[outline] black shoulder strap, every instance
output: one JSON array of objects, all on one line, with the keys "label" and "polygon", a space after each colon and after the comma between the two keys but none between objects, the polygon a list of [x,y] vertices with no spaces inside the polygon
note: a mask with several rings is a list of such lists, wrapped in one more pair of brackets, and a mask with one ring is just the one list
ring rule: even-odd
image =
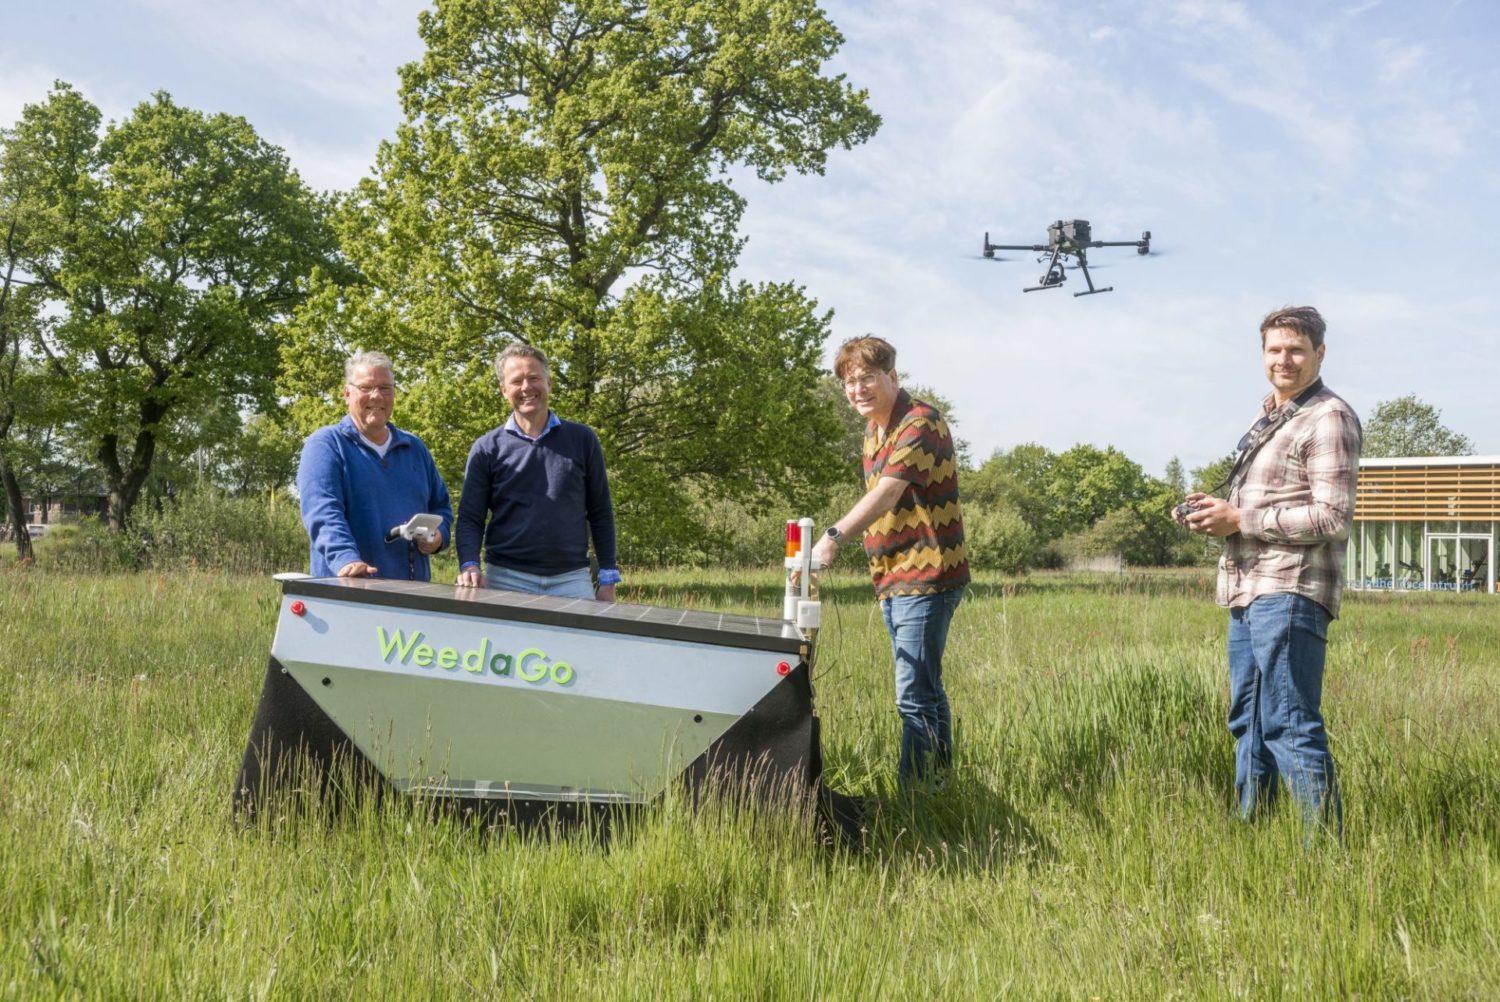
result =
[{"label": "black shoulder strap", "polygon": [[1274,418],[1262,418],[1248,435],[1252,439],[1238,451],[1225,484],[1229,494],[1233,492],[1238,477],[1247,467],[1250,460],[1259,449],[1274,436],[1275,431],[1311,400],[1324,386],[1320,376],[1287,405],[1278,410]]}]

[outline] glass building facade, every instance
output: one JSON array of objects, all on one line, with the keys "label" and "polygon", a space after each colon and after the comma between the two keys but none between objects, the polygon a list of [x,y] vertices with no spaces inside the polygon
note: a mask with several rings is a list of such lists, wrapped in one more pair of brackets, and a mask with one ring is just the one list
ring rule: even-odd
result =
[{"label": "glass building facade", "polygon": [[1496,555],[1500,542],[1500,456],[1479,457],[1424,457],[1362,460],[1346,569],[1348,586],[1353,589],[1497,593]]}]

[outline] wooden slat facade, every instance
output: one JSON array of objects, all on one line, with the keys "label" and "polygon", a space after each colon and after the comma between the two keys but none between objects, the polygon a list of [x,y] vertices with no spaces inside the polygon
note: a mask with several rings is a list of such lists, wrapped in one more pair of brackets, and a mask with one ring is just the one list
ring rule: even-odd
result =
[{"label": "wooden slat facade", "polygon": [[1361,460],[1354,516],[1357,521],[1383,519],[1399,521],[1456,519],[1468,521],[1500,520],[1500,459],[1493,457],[1382,460]]}]

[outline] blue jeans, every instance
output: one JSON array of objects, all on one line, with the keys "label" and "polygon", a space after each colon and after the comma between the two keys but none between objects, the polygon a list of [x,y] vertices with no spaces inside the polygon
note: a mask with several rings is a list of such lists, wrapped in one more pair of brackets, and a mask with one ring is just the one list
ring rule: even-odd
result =
[{"label": "blue jeans", "polygon": [[1282,593],[1258,597],[1249,606],[1230,610],[1228,645],[1230,702],[1227,723],[1236,743],[1236,790],[1241,814],[1247,817],[1259,806],[1274,803],[1282,778],[1307,822],[1329,824],[1341,831],[1341,803],[1320,705],[1330,615],[1322,605],[1304,596]]},{"label": "blue jeans", "polygon": [[942,683],[942,659],[950,622],[963,594],[962,588],[931,595],[897,596],[881,601],[880,607],[892,643],[895,666],[896,707],[903,723],[898,774],[902,785],[928,777],[929,767],[945,769],[951,765],[953,750],[952,720],[948,699]]},{"label": "blue jeans", "polygon": [[493,565],[485,565],[485,579],[488,587],[499,589],[558,597],[585,599],[595,599],[590,570],[587,566],[577,570],[555,575],[539,575]]}]

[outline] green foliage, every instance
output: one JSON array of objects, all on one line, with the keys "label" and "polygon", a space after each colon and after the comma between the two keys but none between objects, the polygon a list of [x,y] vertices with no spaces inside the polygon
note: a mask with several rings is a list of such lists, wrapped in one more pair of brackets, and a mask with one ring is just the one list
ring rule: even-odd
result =
[{"label": "green foliage", "polygon": [[1059,454],[1053,467],[1049,493],[1052,499],[1053,531],[1058,535],[1088,528],[1109,512],[1144,499],[1150,491],[1149,481],[1140,466],[1112,447],[1101,450],[1091,445],[1079,444]]},{"label": "green foliage", "polygon": [[111,531],[107,524],[96,517],[85,517],[77,523],[53,526],[49,533],[34,543],[36,560],[40,566],[56,568],[65,571],[111,573],[137,571],[143,568],[143,555],[141,541],[134,533]]},{"label": "green foliage", "polygon": [[289,488],[294,482],[303,438],[281,414],[253,414],[208,453],[213,480],[233,495],[261,494]]},{"label": "green foliage", "polygon": [[[812,517],[819,533],[843,515],[862,494],[857,484],[850,482],[823,495],[818,506],[799,510],[774,507],[755,501],[743,501],[698,491],[692,498],[684,520],[695,528],[692,536],[679,541],[657,542],[627,538],[620,543],[621,566],[628,568],[669,566],[704,568],[764,568],[778,565],[784,552],[786,523],[789,518]],[[839,565],[864,567],[863,552],[857,541],[840,549]]]},{"label": "green foliage", "polygon": [[45,103],[25,106],[20,123],[6,135],[6,163],[16,163],[39,218],[46,219],[46,239],[35,240],[21,263],[59,313],[57,325],[42,338],[51,378],[109,485],[111,527],[122,530],[162,448],[184,453],[213,442],[230,422],[214,419],[251,402],[269,406],[278,362],[276,326],[303,297],[305,278],[315,263],[327,260],[333,236],[323,223],[324,206],[299,180],[280,150],[264,142],[243,118],[192,112],[159,93],[98,135],[99,112],[69,86],[59,82]]},{"label": "green foliage", "polygon": [[[957,720],[959,765],[946,791],[905,801],[893,792],[898,730],[890,699],[890,645],[862,574],[830,575],[816,682],[826,774],[833,788],[871,798],[871,829],[863,853],[818,846],[806,814],[668,797],[618,826],[610,840],[488,829],[396,796],[327,824],[287,813],[240,832],[228,822],[229,783],[244,749],[279,605],[272,581],[196,573],[123,576],[0,569],[0,650],[17,653],[0,673],[0,929],[0,962],[8,996],[67,997],[852,999],[1136,998],[1483,999],[1500,980],[1493,925],[1500,908],[1500,695],[1492,681],[1500,653],[1491,596],[1351,596],[1330,635],[1326,708],[1346,802],[1346,843],[1303,845],[1295,810],[1243,825],[1231,815],[1232,745],[1224,727],[1223,613],[1211,603],[1211,575],[1195,572],[979,579],[958,611],[949,639],[947,684]],[[630,592],[668,604],[779,615],[778,573],[642,574]]]},{"label": "green foliage", "polygon": [[1007,450],[996,450],[979,469],[964,476],[961,484],[965,503],[983,507],[1003,506],[1017,512],[1042,542],[1054,538],[1049,529],[1053,521],[1051,490],[1056,457],[1051,451],[1035,443],[1026,443]]},{"label": "green foliage", "polygon": [[28,450],[28,440],[45,421],[45,387],[40,364],[34,361],[35,344],[44,324],[44,299],[36,288],[17,274],[43,238],[47,221],[40,201],[33,192],[23,148],[13,141],[13,130],[0,130],[0,488],[0,499],[19,560],[31,557],[31,540],[24,530],[24,499],[37,458]]},{"label": "green foliage", "polygon": [[964,478],[964,499],[979,506],[1002,506],[1017,513],[1033,531],[1040,545],[1085,531],[1108,513],[1139,504],[1155,494],[1160,483],[1145,475],[1140,466],[1112,447],[1102,449],[1082,443],[1059,454],[1030,442],[1007,451],[997,450],[981,468]]},{"label": "green foliage", "polygon": [[1118,556],[1128,565],[1140,567],[1166,567],[1196,562],[1202,544],[1176,524],[1170,516],[1170,509],[1181,500],[1182,494],[1157,481],[1151,494],[1141,502],[1116,508],[1096,520],[1087,528],[1065,536],[1058,545],[1069,557]]},{"label": "green foliage", "polygon": [[1227,488],[1227,482],[1234,463],[1234,454],[1232,453],[1202,467],[1193,469],[1191,487],[1192,491],[1202,492],[1222,497]]},{"label": "green foliage", "polygon": [[1163,475],[1163,482],[1179,497],[1185,496],[1187,492],[1187,478],[1180,460],[1175,455],[1168,463]]},{"label": "green foliage", "polygon": [[966,548],[972,568],[1010,574],[1019,574],[1036,565],[1038,558],[1038,544],[1034,531],[1018,513],[1008,508],[966,504],[964,508],[964,527]]},{"label": "green foliage", "polygon": [[1441,411],[1410,394],[1395,399],[1378,403],[1364,425],[1363,457],[1459,456],[1473,454],[1473,442],[1468,437],[1449,429],[1440,422]]},{"label": "green foliage", "polygon": [[163,502],[159,507],[144,506],[125,533],[112,531],[97,519],[85,519],[77,526],[56,526],[38,547],[38,559],[43,565],[78,571],[166,571],[207,570],[245,574],[266,574],[307,568],[308,546],[296,501],[277,491],[233,498],[207,486]]},{"label": "green foliage", "polygon": [[[545,349],[551,359],[555,410],[596,428],[606,450],[622,533],[637,546],[668,547],[690,541],[693,499],[711,494],[795,510],[808,508],[840,477],[837,413],[818,392],[818,365],[830,318],[795,285],[732,283],[744,200],[731,183],[731,170],[747,167],[764,182],[823,169],[828,150],[864,142],[879,125],[862,92],[821,71],[842,41],[830,21],[808,0],[751,0],[737,4],[595,0],[587,3],[519,5],[488,0],[443,0],[419,19],[426,53],[401,71],[405,121],[379,153],[375,173],[344,202],[337,222],[344,248],[363,281],[343,291],[318,275],[284,352],[287,393],[313,402],[293,405],[304,432],[326,417],[326,390],[337,383],[340,361],[355,346],[389,351],[402,367],[404,398],[396,418],[429,442],[444,474],[454,483],[473,437],[504,418],[485,368],[498,349],[518,338]],[[417,384],[452,381],[456,372],[463,392]]]}]

